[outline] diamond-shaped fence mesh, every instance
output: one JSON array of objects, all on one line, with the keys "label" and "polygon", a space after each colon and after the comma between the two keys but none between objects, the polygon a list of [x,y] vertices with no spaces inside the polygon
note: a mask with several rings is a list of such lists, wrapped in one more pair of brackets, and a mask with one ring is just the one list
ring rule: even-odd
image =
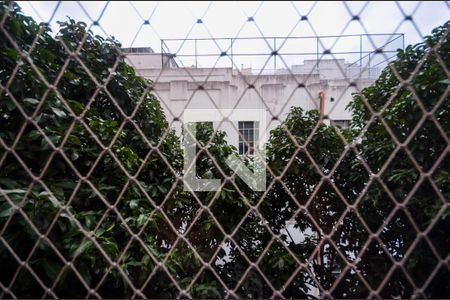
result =
[{"label": "diamond-shaped fence mesh", "polygon": [[[450,143],[450,44],[448,3],[306,3],[254,3],[251,9],[244,9],[237,3],[190,3],[182,11],[178,2],[162,8],[159,4],[130,2],[62,2],[48,3],[0,1],[0,297],[5,298],[450,298]],[[220,14],[226,17],[220,31],[210,29]],[[129,41],[121,44],[111,36],[116,34]],[[231,6],[241,14],[227,15]],[[394,21],[394,28],[382,27]]]}]

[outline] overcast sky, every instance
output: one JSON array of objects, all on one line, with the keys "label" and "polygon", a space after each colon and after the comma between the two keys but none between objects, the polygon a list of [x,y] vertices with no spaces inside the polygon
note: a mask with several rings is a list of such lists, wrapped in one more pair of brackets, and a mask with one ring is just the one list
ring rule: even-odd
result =
[{"label": "overcast sky", "polygon": [[[160,39],[177,38],[217,38],[285,36],[297,37],[320,35],[331,35],[373,33],[405,33],[405,45],[420,42],[423,35],[429,34],[432,29],[450,19],[450,7],[446,2],[422,2],[412,1],[395,3],[390,1],[380,2],[253,2],[159,2],[148,1],[125,2],[82,1],[78,2],[64,1],[60,3],[51,1],[18,1],[24,12],[39,21],[49,21],[53,13],[52,23],[54,30],[58,28],[56,21],[66,20],[68,16],[92,25],[92,20],[99,20],[100,26],[93,26],[93,31],[98,34],[113,36],[122,43],[123,47],[150,47],[159,53],[161,45]],[[284,38],[276,41],[277,47],[283,45],[279,53],[306,52],[316,52],[316,44],[311,40],[289,40],[283,44]],[[261,53],[270,54],[270,49],[263,40],[236,41],[233,49],[235,53]],[[333,48],[333,52],[359,50],[359,38],[341,38]],[[182,46],[181,42],[167,42],[167,46],[171,52],[194,54],[194,42],[186,42]],[[198,42],[198,52],[220,54],[220,49],[212,42]],[[388,35],[372,39],[378,48],[394,37]],[[372,51],[374,46],[366,38],[363,42],[363,51]],[[324,47],[331,47],[336,38],[320,40]],[[230,40],[217,40],[222,50],[227,50]],[[402,45],[400,39],[391,44],[389,50],[394,50]],[[404,14],[413,16],[413,22],[405,20]],[[351,21],[352,15],[359,15],[360,21]],[[252,65],[252,58],[246,57],[247,66]],[[308,21],[299,21],[303,15],[308,15]],[[248,17],[253,17],[255,22],[248,22]],[[187,60],[186,64],[193,63],[193,58]],[[144,26],[144,20],[149,20],[149,24]],[[199,18],[203,23],[196,23]],[[272,46],[274,40],[269,41]]]}]

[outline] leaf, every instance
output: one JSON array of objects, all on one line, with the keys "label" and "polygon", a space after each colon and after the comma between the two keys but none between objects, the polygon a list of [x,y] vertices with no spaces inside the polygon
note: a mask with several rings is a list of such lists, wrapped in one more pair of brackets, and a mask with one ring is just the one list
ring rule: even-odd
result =
[{"label": "leaf", "polygon": [[38,197],[41,199],[46,199],[50,200],[54,207],[57,208],[61,205],[59,201],[53,194],[46,191],[44,191],[40,193],[39,192]]},{"label": "leaf", "polygon": [[118,253],[119,252],[117,243],[111,238],[102,238],[101,241],[101,245],[107,254],[111,256],[113,258],[115,258]]},{"label": "leaf", "polygon": [[108,232],[112,230],[115,226],[117,224],[113,223],[106,229],[106,232]]},{"label": "leaf", "polygon": [[[48,142],[44,137],[41,141],[41,144],[42,150],[48,150],[50,148],[50,144]],[[58,143],[61,138],[60,136],[52,135],[53,136],[48,136],[48,138],[55,146]]]},{"label": "leaf", "polygon": [[25,190],[19,189],[3,190],[2,188],[2,193],[5,194],[11,194],[15,193],[24,194],[27,192]]},{"label": "leaf", "polygon": [[129,203],[130,208],[133,209],[137,208],[138,206],[138,204],[139,200],[135,199],[133,201],[132,199]]},{"label": "leaf", "polygon": [[14,208],[7,203],[4,203],[0,208],[0,218],[7,217],[11,215],[14,212]]},{"label": "leaf", "polygon": [[86,215],[85,216],[85,223],[87,228],[91,228],[93,224],[93,223],[95,220],[94,216],[90,214]]},{"label": "leaf", "polygon": [[71,156],[71,160],[75,161],[76,160],[79,158],[79,153],[75,151],[71,154],[70,158]]},{"label": "leaf", "polygon": [[32,98],[26,98],[22,100],[26,103],[28,103],[33,105],[37,105],[40,101],[36,99]]},{"label": "leaf", "polygon": [[74,252],[72,256],[79,255],[88,250],[92,245],[92,241],[90,240],[85,240],[77,250],[76,248],[75,254]]},{"label": "leaf", "polygon": [[127,263],[127,265],[132,266],[141,266],[142,264],[142,262],[132,261],[131,261]]},{"label": "leaf", "polygon": [[210,221],[208,221],[204,223],[203,227],[205,231],[208,231],[211,227],[212,225]]},{"label": "leaf", "polygon": [[103,228],[99,228],[95,233],[96,238],[97,237],[101,237],[106,230],[102,227]]},{"label": "leaf", "polygon": [[33,130],[28,133],[28,137],[30,141],[33,141],[37,139],[41,136],[38,130]]},{"label": "leaf", "polygon": [[144,224],[147,218],[147,215],[145,214],[140,214],[137,220],[137,226],[140,227]]},{"label": "leaf", "polygon": [[13,111],[16,107],[15,103],[10,99],[8,98],[6,98],[6,101],[5,101],[7,109],[9,110],[7,111]]},{"label": "leaf", "polygon": [[167,193],[168,189],[167,191],[167,188],[161,185],[158,185],[157,188],[163,193]]},{"label": "leaf", "polygon": [[62,110],[58,108],[54,107],[50,107],[53,112],[59,117],[63,118],[67,116],[67,114]]},{"label": "leaf", "polygon": [[150,193],[151,198],[152,197],[156,197],[157,193],[157,188],[156,190],[153,186]]}]

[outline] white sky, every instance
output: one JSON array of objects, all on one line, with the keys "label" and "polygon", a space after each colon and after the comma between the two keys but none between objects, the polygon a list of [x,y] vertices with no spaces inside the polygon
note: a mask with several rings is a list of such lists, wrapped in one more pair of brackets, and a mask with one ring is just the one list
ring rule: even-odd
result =
[{"label": "white sky", "polygon": [[[56,21],[66,20],[68,16],[92,25],[92,20],[98,19],[102,11],[107,6],[99,22],[101,26],[92,26],[94,33],[111,35],[121,42],[123,47],[152,47],[156,52],[160,52],[160,39],[175,38],[220,38],[276,36],[280,37],[374,33],[405,33],[405,45],[420,42],[423,35],[429,34],[432,29],[450,19],[450,8],[446,2],[428,2],[408,1],[395,3],[390,1],[356,2],[263,2],[189,2],[119,1],[115,2],[93,1],[62,1],[59,6],[51,22],[54,29],[58,28]],[[234,53],[265,53],[265,57],[247,57],[242,61],[245,67],[267,60],[271,51],[263,40],[237,41],[233,46]],[[39,21],[49,21],[57,5],[56,1],[18,1],[24,12]],[[288,40],[280,50],[280,53],[305,52],[316,52],[316,43],[312,40]],[[359,38],[343,38],[332,48],[333,52],[346,51],[359,51]],[[180,50],[181,42],[167,44],[171,52],[194,54],[194,42],[185,42]],[[198,44],[198,52],[219,54],[220,50],[211,41]],[[377,47],[383,45],[390,37],[384,36],[373,40]],[[363,51],[372,51],[373,47],[368,39],[364,39]],[[325,47],[329,47],[335,42],[335,38],[321,40]],[[408,15],[413,14],[413,22],[405,21],[401,10]],[[351,14],[359,14],[361,22],[355,21],[351,22]],[[230,41],[217,41],[225,51]],[[398,39],[389,50],[394,50],[402,45]],[[300,15],[308,15],[309,22],[300,21]],[[288,63],[295,63],[295,58],[283,56]],[[247,22],[248,16],[253,16],[256,22]],[[204,64],[214,63],[220,57],[216,57]],[[230,64],[230,59],[224,56],[221,60]],[[189,64],[194,62],[193,58],[188,58],[185,63]],[[150,25],[143,25],[144,19],[149,19]],[[197,19],[202,19],[203,24],[197,24]],[[279,39],[277,45],[281,45],[284,39]]]}]

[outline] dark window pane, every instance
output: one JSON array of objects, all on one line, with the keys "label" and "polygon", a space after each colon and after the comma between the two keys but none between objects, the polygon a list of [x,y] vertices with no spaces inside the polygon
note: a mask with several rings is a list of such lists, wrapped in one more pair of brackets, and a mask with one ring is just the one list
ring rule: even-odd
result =
[{"label": "dark window pane", "polygon": [[244,122],[239,122],[239,150],[240,154],[254,154],[254,146],[259,132],[257,128],[258,128],[258,122],[248,121],[242,121]]}]

